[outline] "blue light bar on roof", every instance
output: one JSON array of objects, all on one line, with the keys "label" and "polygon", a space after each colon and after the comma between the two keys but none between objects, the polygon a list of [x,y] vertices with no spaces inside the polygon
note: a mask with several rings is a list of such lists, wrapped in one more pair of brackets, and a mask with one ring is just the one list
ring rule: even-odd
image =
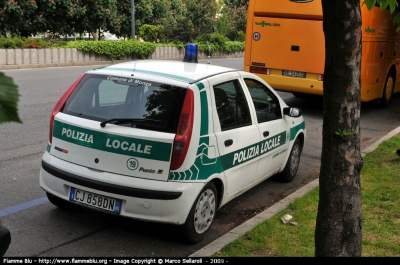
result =
[{"label": "blue light bar on roof", "polygon": [[191,43],[187,43],[185,49],[185,56],[183,60],[183,62],[198,63],[197,58],[198,51],[198,47],[197,44]]}]

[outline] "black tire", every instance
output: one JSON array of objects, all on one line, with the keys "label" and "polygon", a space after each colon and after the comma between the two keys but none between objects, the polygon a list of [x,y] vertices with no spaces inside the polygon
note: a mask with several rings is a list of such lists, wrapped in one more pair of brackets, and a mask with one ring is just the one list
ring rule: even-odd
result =
[{"label": "black tire", "polygon": [[392,70],[390,72],[387,77],[385,83],[380,101],[379,106],[381,108],[386,108],[388,107],[393,94],[395,81],[395,76]]},{"label": "black tire", "polygon": [[192,244],[197,243],[201,241],[206,237],[213,222],[215,218],[217,209],[218,196],[216,188],[214,184],[210,182],[202,189],[195,201],[190,211],[186,221],[182,226],[183,234],[185,241]]},{"label": "black tire", "polygon": [[302,150],[301,141],[297,138],[294,143],[292,147],[291,151],[286,164],[284,170],[278,174],[277,179],[282,182],[292,182],[295,177],[297,173],[299,166],[300,162],[300,158]]},{"label": "black tire", "polygon": [[46,192],[47,197],[50,202],[54,205],[62,209],[67,210],[73,210],[77,208],[77,205],[68,201],[62,199],[50,193]]}]

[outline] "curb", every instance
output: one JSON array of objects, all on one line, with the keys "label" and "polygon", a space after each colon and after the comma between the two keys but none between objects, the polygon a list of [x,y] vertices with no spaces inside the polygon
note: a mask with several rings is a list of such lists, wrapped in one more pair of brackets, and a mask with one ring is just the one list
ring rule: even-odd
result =
[{"label": "curb", "polygon": [[[270,218],[280,211],[284,209],[294,200],[303,196],[310,191],[319,185],[319,180],[318,178],[304,186],[264,211],[243,223],[201,249],[193,253],[188,257],[208,257],[214,254],[222,249],[226,245],[230,243],[254,228],[259,224],[264,221]],[[400,126],[393,130],[383,137],[376,141],[372,144],[364,149],[361,153],[362,157],[369,153],[373,151],[383,142],[400,133]]]}]

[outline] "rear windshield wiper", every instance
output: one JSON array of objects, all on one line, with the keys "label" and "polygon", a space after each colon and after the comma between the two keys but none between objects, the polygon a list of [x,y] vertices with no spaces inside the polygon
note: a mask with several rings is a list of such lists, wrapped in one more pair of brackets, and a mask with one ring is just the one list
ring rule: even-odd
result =
[{"label": "rear windshield wiper", "polygon": [[107,123],[119,124],[130,123],[131,123],[131,127],[134,123],[139,122],[149,122],[147,121],[154,122],[161,122],[161,120],[157,120],[144,118],[140,119],[124,118],[115,118],[107,120],[106,120],[100,123],[100,124],[101,127],[105,127]]}]

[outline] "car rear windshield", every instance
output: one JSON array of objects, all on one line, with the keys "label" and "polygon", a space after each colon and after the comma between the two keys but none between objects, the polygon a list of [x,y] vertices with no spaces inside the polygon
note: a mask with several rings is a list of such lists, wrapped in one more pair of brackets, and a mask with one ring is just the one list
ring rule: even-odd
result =
[{"label": "car rear windshield", "polygon": [[114,76],[88,74],[82,80],[66,102],[62,112],[71,115],[101,122],[114,119],[119,121],[118,125],[170,133],[176,133],[179,121],[183,103],[186,93],[186,88],[139,79]]}]

